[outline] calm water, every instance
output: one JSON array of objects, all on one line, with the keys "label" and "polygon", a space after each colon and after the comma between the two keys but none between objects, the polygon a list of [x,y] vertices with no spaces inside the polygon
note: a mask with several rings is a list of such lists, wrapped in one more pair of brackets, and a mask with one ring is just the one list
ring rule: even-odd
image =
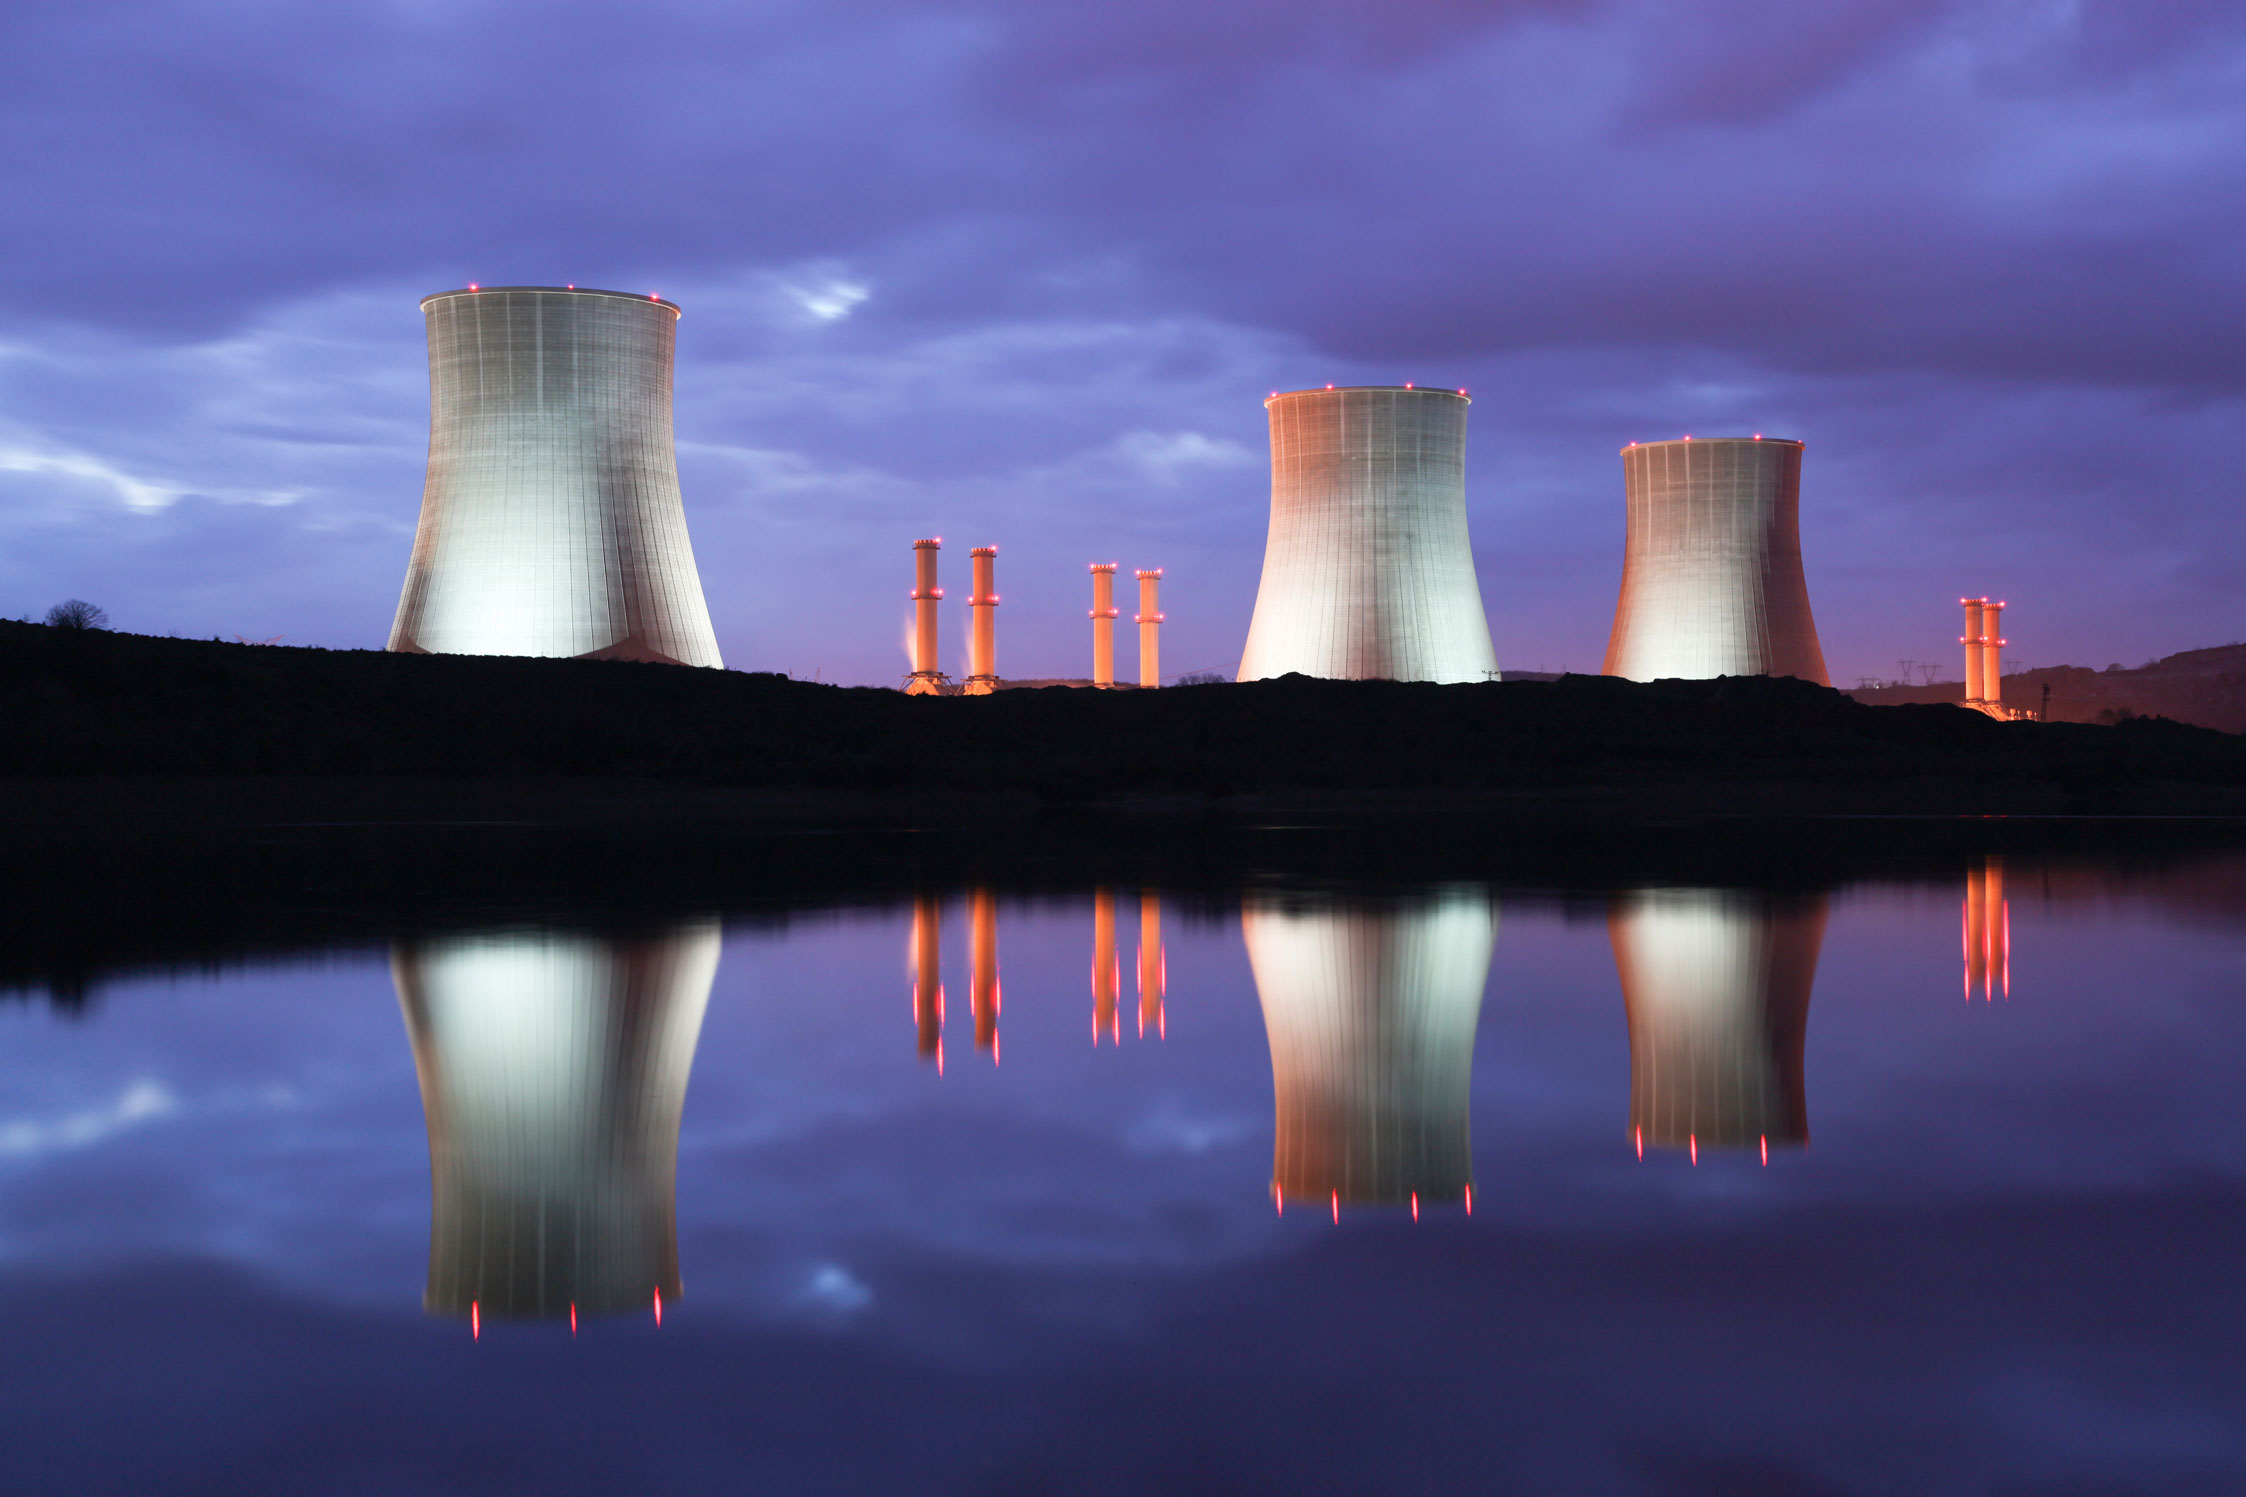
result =
[{"label": "calm water", "polygon": [[1023,903],[973,892],[732,926],[690,913],[627,931],[514,926],[103,987],[86,1009],[0,1004],[0,1488],[13,1492],[1026,1492],[1499,1490],[1616,1493],[2246,1491],[2246,909],[2205,888],[2017,864],[1942,881],[1787,893],[1670,887],[1548,898],[1466,884],[1186,899],[1134,888]]}]

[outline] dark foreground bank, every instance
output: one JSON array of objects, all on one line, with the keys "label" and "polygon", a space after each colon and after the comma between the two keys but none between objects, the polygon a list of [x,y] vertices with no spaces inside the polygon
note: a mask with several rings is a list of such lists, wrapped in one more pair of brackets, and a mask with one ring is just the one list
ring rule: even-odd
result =
[{"label": "dark foreground bank", "polygon": [[1999,723],[1950,706],[1871,707],[1805,682],[1753,678],[1640,684],[1600,677],[1458,686],[1298,679],[1113,694],[1060,688],[973,698],[907,698],[893,691],[814,685],[777,676],[616,663],[265,648],[0,623],[0,776],[25,786],[149,777],[489,785],[530,780],[822,796],[918,797],[1013,793],[1051,804],[1156,796],[1203,798],[1393,794],[1535,804],[1605,797],[1682,809],[1980,813],[2227,813],[2246,808],[2246,738],[2159,720],[2103,725]]}]

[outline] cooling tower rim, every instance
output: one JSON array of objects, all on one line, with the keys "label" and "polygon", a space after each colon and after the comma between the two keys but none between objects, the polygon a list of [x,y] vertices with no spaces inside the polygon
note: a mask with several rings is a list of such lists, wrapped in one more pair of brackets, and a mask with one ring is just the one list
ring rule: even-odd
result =
[{"label": "cooling tower rim", "polygon": [[1805,447],[1804,440],[1761,436],[1743,437],[1691,437],[1653,441],[1630,442],[1617,452],[1625,455],[1633,451],[1653,448],[1715,445]]},{"label": "cooling tower rim", "polygon": [[418,305],[425,312],[432,303],[450,298],[509,293],[538,293],[565,296],[597,297],[616,299],[666,308],[676,320],[681,314],[680,307],[657,296],[585,287],[524,285],[487,286],[478,285],[443,291],[425,296]]},{"label": "cooling tower rim", "polygon": [[1437,396],[1447,396],[1471,405],[1471,398],[1462,389],[1416,385],[1330,386],[1275,392],[1263,402],[1267,408],[1276,401],[1309,396],[1336,396],[1355,393],[1384,393]]}]

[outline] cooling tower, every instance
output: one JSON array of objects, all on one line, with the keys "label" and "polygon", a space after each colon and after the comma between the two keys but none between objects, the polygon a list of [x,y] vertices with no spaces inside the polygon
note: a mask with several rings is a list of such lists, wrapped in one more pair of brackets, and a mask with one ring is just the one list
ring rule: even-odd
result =
[{"label": "cooling tower", "polygon": [[1281,1202],[1311,1205],[1457,1201],[1473,1185],[1469,1099],[1475,1029],[1496,935],[1495,907],[1479,892],[1453,891],[1397,908],[1295,910],[1270,902],[1251,902],[1244,911],[1242,929],[1266,1024],[1276,1096],[1273,1186]]},{"label": "cooling tower", "polygon": [[675,1301],[679,1292],[675,1215],[675,1165],[682,1107],[702,1017],[719,958],[720,932],[711,923],[631,940],[535,932],[461,937],[395,948],[393,972],[415,1058],[430,1139],[432,1228],[425,1306],[437,1314],[532,1317],[649,1309],[656,1294]]},{"label": "cooling tower", "polygon": [[1278,393],[1268,400],[1272,457],[1271,516],[1263,574],[1239,674],[1242,681],[1299,673],[1315,677],[1453,682],[1495,680],[1498,674],[1471,553],[1463,489],[1467,397],[1449,390],[1363,387]]},{"label": "cooling tower", "polygon": [[427,479],[412,556],[388,648],[393,651],[618,659],[718,667],[722,664],[691,549],[677,477],[672,434],[672,366],[678,308],[664,301],[612,292],[538,287],[502,287],[440,293],[423,301],[430,352],[432,419]]},{"label": "cooling tower", "polygon": [[1638,680],[1760,675],[1789,676],[1829,685],[1808,598],[1800,551],[1798,508],[1802,443],[1786,439],[1690,439],[1634,444],[1624,449],[1627,531],[1623,579],[1603,673]]},{"label": "cooling tower", "polygon": [[1714,890],[1652,890],[1619,898],[1610,907],[1609,928],[1627,1011],[1631,1058],[1630,1126],[1640,1147],[1738,1148],[1805,1143],[1808,1137],[1803,1058],[1809,1004],[1827,912],[1822,897],[1791,899]]}]

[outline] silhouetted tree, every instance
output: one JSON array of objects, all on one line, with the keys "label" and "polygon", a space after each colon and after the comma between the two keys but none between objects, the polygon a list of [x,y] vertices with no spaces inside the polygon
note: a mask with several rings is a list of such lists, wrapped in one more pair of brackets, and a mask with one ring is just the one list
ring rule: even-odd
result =
[{"label": "silhouetted tree", "polygon": [[100,630],[106,628],[108,617],[104,609],[85,600],[72,598],[56,605],[48,611],[44,622],[50,627],[74,630]]}]

